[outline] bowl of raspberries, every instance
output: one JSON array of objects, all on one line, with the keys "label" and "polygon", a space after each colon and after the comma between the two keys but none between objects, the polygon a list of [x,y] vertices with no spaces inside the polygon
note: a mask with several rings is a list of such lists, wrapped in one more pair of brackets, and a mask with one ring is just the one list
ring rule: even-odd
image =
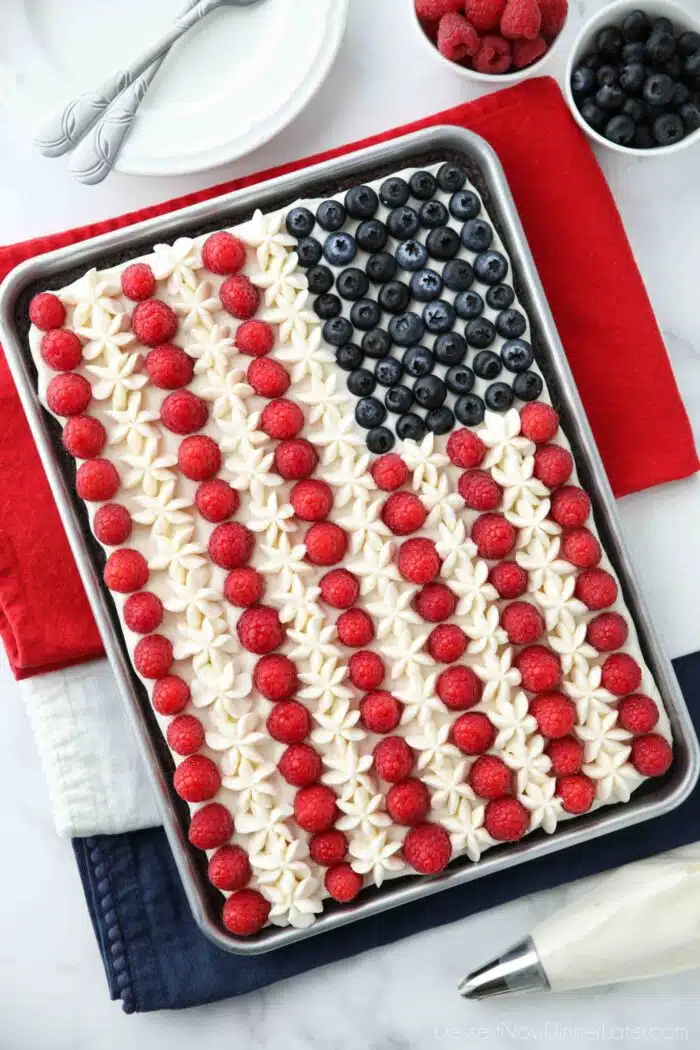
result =
[{"label": "bowl of raspberries", "polygon": [[[658,0],[647,5],[634,0],[618,0],[603,9],[583,27],[569,58],[565,84],[568,102],[576,120],[592,139],[619,152],[631,154],[658,155],[678,151],[700,140],[700,15],[669,0]],[[689,7],[698,10],[697,0],[688,0]]]},{"label": "bowl of raspberries", "polygon": [[568,16],[568,0],[410,0],[420,34],[440,61],[449,63],[453,70],[467,79],[511,83],[539,70],[545,59],[550,57],[559,40]]}]

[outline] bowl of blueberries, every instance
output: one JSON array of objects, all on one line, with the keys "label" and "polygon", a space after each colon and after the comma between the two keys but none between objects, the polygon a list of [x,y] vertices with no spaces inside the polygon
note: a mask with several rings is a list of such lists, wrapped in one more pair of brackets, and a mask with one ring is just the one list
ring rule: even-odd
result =
[{"label": "bowl of blueberries", "polygon": [[577,122],[592,139],[619,152],[630,154],[658,155],[681,150],[700,140],[700,17],[669,0],[660,0],[641,7],[638,0],[617,0],[604,8],[584,26],[572,50],[568,65],[565,86],[568,103]]}]

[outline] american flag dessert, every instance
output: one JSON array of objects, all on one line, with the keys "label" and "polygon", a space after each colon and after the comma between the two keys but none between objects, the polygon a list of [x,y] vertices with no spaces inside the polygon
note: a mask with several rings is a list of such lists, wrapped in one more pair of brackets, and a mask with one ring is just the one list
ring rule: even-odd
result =
[{"label": "american flag dessert", "polygon": [[433,877],[454,861],[477,863],[483,851],[536,832],[555,835],[558,823],[604,805],[625,802],[645,778],[664,775],[672,760],[670,726],[578,477],[571,451],[535,358],[527,315],[515,293],[509,257],[478,193],[459,164],[445,162],[253,217],[230,229],[155,246],[152,253],[35,296],[30,305],[30,339],[44,405],[61,422],[63,446],[76,461],[75,486],[105,557],[103,577],[116,609],[131,660],[173,755],[173,789],[190,806],[189,841],[207,855],[209,880],[222,892],[222,922],[234,936],[252,936],[267,924],[309,927],[331,899],[344,904],[398,876]]}]

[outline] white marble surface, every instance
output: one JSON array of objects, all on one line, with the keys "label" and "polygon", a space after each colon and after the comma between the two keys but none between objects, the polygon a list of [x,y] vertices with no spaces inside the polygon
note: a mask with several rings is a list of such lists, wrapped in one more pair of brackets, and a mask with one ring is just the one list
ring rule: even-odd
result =
[{"label": "white marble surface", "polygon": [[[498,1050],[521,1044],[618,1046],[626,1043],[696,1045],[700,1036],[699,972],[633,986],[562,996],[543,996],[484,1004],[467,1004],[457,997],[454,986],[461,975],[515,940],[579,888],[547,893],[315,972],[238,1000],[182,1013],[127,1017],[110,1001],[69,844],[54,836],[47,797],[27,720],[7,666],[0,665],[4,747],[0,764],[0,796],[6,800],[2,828],[6,851],[0,871],[0,1050],[112,1050],[125,1044],[137,1050],[250,1046],[307,1050],[428,1050],[434,1046],[485,1046]],[[0,111],[0,236],[4,243],[98,219],[377,131],[472,97],[470,87],[429,59],[410,30],[405,0],[351,0],[351,18],[341,54],[323,93],[294,125],[262,150],[225,170],[188,178],[148,180],[117,176],[96,190],[74,185],[63,163],[34,157],[25,130]],[[697,433],[700,438],[700,348],[696,339],[697,275],[700,270],[700,206],[697,177],[698,150],[649,163],[605,153],[601,157],[657,311]],[[571,36],[584,15],[604,6],[605,0],[572,0]],[[647,589],[653,594],[654,573],[646,566]]]}]

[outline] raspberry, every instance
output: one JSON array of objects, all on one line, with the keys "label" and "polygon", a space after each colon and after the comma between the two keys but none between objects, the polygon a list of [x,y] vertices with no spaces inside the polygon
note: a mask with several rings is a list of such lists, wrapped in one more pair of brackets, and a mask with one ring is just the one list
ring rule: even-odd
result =
[{"label": "raspberry", "polygon": [[193,814],[188,831],[188,838],[191,844],[202,850],[211,850],[223,845],[229,840],[234,830],[234,823],[231,815],[225,807],[219,803],[209,803]]},{"label": "raspberry", "polygon": [[512,46],[513,64],[516,69],[522,69],[534,63],[548,51],[549,45],[541,36],[537,36],[531,40],[515,40]]},{"label": "raspberry", "polygon": [[466,428],[454,430],[447,443],[446,451],[452,463],[458,467],[468,469],[478,466],[482,461],[486,451],[486,447],[481,439],[472,431]]},{"label": "raspberry", "polygon": [[574,737],[569,735],[549,741],[545,751],[551,762],[551,773],[556,776],[560,776],[574,774],[579,772],[584,758],[584,746],[582,742]]},{"label": "raspberry", "polygon": [[127,594],[139,590],[144,587],[149,577],[149,571],[147,563],[143,556],[136,550],[126,548],[114,551],[107,559],[103,573],[103,578],[107,587],[114,592]]},{"label": "raspberry", "polygon": [[337,829],[333,829],[313,836],[309,843],[309,849],[312,860],[317,864],[328,867],[340,863],[346,855],[348,843],[347,838],[343,832]]},{"label": "raspberry", "polygon": [[490,800],[501,798],[510,792],[512,784],[512,773],[503,760],[493,755],[483,754],[475,760],[469,772],[468,779],[469,784],[477,795]]},{"label": "raspberry", "polygon": [[313,783],[319,779],[321,773],[322,765],[320,756],[316,750],[308,744],[300,743],[294,743],[287,748],[280,758],[277,767],[283,778],[290,784],[297,787],[303,787]]},{"label": "raspberry", "polygon": [[632,742],[630,760],[635,769],[642,775],[648,777],[661,776],[667,771],[671,764],[673,756],[671,747],[664,737],[657,734],[648,734],[634,738]]},{"label": "raspberry", "polygon": [[398,555],[398,567],[401,574],[406,580],[416,584],[428,584],[437,576],[440,570],[441,562],[433,541],[425,538],[413,538],[405,541],[401,544]]},{"label": "raspberry", "polygon": [[527,645],[536,641],[543,633],[545,629],[545,623],[541,613],[536,607],[526,601],[516,601],[507,606],[501,611],[500,622],[507,635],[510,642],[515,645]]},{"label": "raspberry", "polygon": [[132,330],[140,342],[147,346],[154,347],[171,341],[178,329],[178,318],[172,309],[163,301],[156,299],[150,299],[140,303],[135,307],[131,319]]},{"label": "raspberry", "polygon": [[119,476],[114,464],[105,459],[95,459],[84,462],[78,469],[76,473],[76,490],[81,499],[90,502],[102,502],[110,500],[118,491],[120,484]]},{"label": "raspberry", "polygon": [[571,699],[559,692],[553,691],[538,693],[530,703],[529,710],[537,722],[539,732],[547,739],[557,739],[568,735],[574,727],[576,720],[576,706]]},{"label": "raspberry", "polygon": [[522,39],[533,40],[539,33],[541,22],[541,14],[536,0],[507,0],[500,24],[501,33],[507,39],[513,40]]},{"label": "raspberry", "polygon": [[264,581],[261,575],[254,569],[250,567],[241,567],[231,571],[226,578],[224,585],[224,596],[228,602],[235,606],[245,608],[257,604],[261,599],[264,589]]},{"label": "raspberry", "polygon": [[399,723],[403,706],[398,699],[388,692],[379,690],[368,693],[364,696],[360,704],[360,715],[363,726],[370,732],[385,734],[393,731]]},{"label": "raspberry", "polygon": [[172,645],[168,639],[161,635],[153,634],[141,639],[136,645],[133,657],[134,665],[141,676],[147,679],[156,679],[161,678],[168,674],[172,665],[173,657]]},{"label": "raspberry", "polygon": [[255,934],[265,925],[272,905],[258,891],[250,889],[242,889],[228,897],[225,902],[222,915],[223,923],[229,931],[239,936],[249,936]]},{"label": "raspberry", "polygon": [[74,416],[69,419],[64,428],[62,436],[62,442],[67,451],[76,458],[85,459],[92,459],[99,455],[103,448],[106,441],[106,432],[99,420],[88,416]]},{"label": "raspberry", "polygon": [[520,597],[527,590],[528,580],[528,572],[516,563],[511,561],[505,561],[493,566],[489,573],[489,581],[502,599],[512,599]]},{"label": "raspberry", "polygon": [[530,820],[530,814],[523,804],[514,798],[499,798],[491,801],[487,804],[484,817],[484,826],[490,835],[498,841],[516,841],[523,837],[529,828]]},{"label": "raspberry", "polygon": [[500,21],[505,5],[506,0],[465,0],[464,6],[466,18],[480,36],[489,33],[497,31],[499,27]]},{"label": "raspberry", "polygon": [[604,570],[595,568],[583,571],[576,579],[575,596],[591,610],[595,611],[607,608],[615,602],[618,592],[618,584],[612,575]]},{"label": "raspberry", "polygon": [[279,362],[269,359],[257,358],[251,362],[247,372],[247,382],[258,395],[268,398],[275,398],[280,397],[288,390],[290,383],[290,378],[287,372]]},{"label": "raspberry", "polygon": [[374,624],[368,613],[358,608],[352,608],[341,614],[336,623],[338,638],[342,644],[351,648],[360,648],[368,644],[374,637]]},{"label": "raspberry", "polygon": [[[264,357],[274,346],[275,336],[272,326],[261,320],[245,320],[237,329],[234,342],[240,352],[256,358]],[[247,281],[247,278],[239,278],[243,281]]]},{"label": "raspberry", "polygon": [[521,683],[523,688],[532,692],[537,692],[554,688],[561,678],[561,669],[559,659],[553,651],[542,645],[534,645],[523,649],[515,658],[514,664],[521,676]]},{"label": "raspberry", "polygon": [[511,49],[508,41],[497,35],[486,35],[481,40],[479,49],[472,61],[473,68],[478,72],[489,74],[499,74],[507,72],[510,68],[512,63]]},{"label": "raspberry", "polygon": [[396,492],[389,496],[384,505],[382,512],[382,519],[395,535],[403,536],[411,533],[422,527],[427,517],[427,512],[417,496],[411,493],[403,492]]},{"label": "raspberry", "polygon": [[[234,317],[242,321],[252,318],[258,309],[260,298],[258,290],[251,282],[248,277],[241,275],[235,275],[227,278],[219,289],[219,294],[223,307]],[[236,344],[242,352],[249,352],[240,347],[237,336]]]},{"label": "raspberry", "polygon": [[325,602],[335,608],[348,609],[355,603],[359,594],[360,586],[356,577],[348,571],[343,569],[335,569],[325,574],[320,581],[321,596]]},{"label": "raspberry", "polygon": [[267,729],[269,734],[274,740],[288,745],[299,743],[307,737],[311,728],[310,716],[308,711],[300,702],[293,700],[282,700],[274,706],[267,719]]},{"label": "raspberry", "polygon": [[173,344],[164,344],[156,347],[147,354],[145,360],[146,369],[153,385],[161,389],[174,390],[186,386],[192,379],[194,372],[194,362],[182,348]]},{"label": "raspberry", "polygon": [[562,527],[570,528],[584,525],[590,511],[590,499],[587,493],[575,486],[563,486],[552,495],[550,516]]},{"label": "raspberry", "polygon": [[163,619],[163,606],[159,598],[154,593],[146,591],[132,594],[126,601],[123,608],[123,616],[126,626],[133,632],[139,634],[150,634],[158,628]]},{"label": "raspberry", "polygon": [[653,699],[642,693],[633,693],[620,700],[618,707],[617,725],[621,728],[636,735],[649,733],[656,725],[659,719],[659,712],[656,704]]},{"label": "raspberry", "polygon": [[466,506],[480,512],[495,510],[500,504],[502,499],[502,489],[487,471],[473,469],[462,474],[458,482],[458,490]]},{"label": "raspberry", "polygon": [[174,675],[168,675],[156,681],[152,697],[152,705],[158,713],[165,716],[179,714],[190,701],[190,689],[184,680]]},{"label": "raspberry", "polygon": [[195,498],[195,504],[202,517],[207,521],[214,523],[221,523],[231,516],[238,508],[240,500],[237,492],[228,483],[221,479],[212,479],[205,482],[198,487]]},{"label": "raspberry", "polygon": [[179,445],[177,459],[180,470],[188,479],[199,482],[210,479],[219,471],[222,461],[221,452],[217,443],[210,437],[200,435],[187,437]]},{"label": "raspberry", "polygon": [[175,717],[167,729],[167,741],[172,751],[181,756],[192,755],[200,749],[204,742],[205,735],[203,726],[199,719],[191,715],[182,714]]},{"label": "raspberry", "polygon": [[462,14],[450,11],[440,19],[437,40],[438,49],[442,55],[452,61],[458,62],[475,54],[479,46],[479,38],[472,26],[467,21]]},{"label": "raspberry", "polygon": [[546,444],[554,437],[559,427],[559,417],[556,411],[546,403],[535,401],[525,405],[520,414],[522,435],[536,444]]},{"label": "raspberry", "polygon": [[337,814],[336,799],[334,793],[329,787],[319,784],[314,784],[299,789],[294,799],[294,813],[296,821],[302,829],[312,833],[325,832],[333,823]]},{"label": "raspberry", "polygon": [[533,475],[551,489],[557,489],[568,481],[573,469],[573,459],[569,451],[557,445],[546,445],[536,449]]},{"label": "raspberry", "polygon": [[560,797],[562,802],[562,808],[566,811],[573,814],[581,814],[588,811],[593,803],[596,793],[596,785],[591,778],[581,773],[576,773],[560,777],[557,782],[557,793]]},{"label": "raspberry", "polygon": [[437,21],[445,14],[451,11],[458,11],[463,9],[463,0],[415,0],[415,5],[416,13],[420,19],[431,21]]},{"label": "raspberry", "polygon": [[408,864],[418,872],[427,875],[436,874],[444,869],[451,858],[452,850],[449,836],[442,826],[426,822],[410,829],[404,841],[403,848],[403,855]]},{"label": "raspberry", "polygon": [[572,564],[580,568],[590,568],[598,564],[602,555],[602,551],[599,541],[587,528],[581,527],[565,531],[562,541],[562,553],[564,558]]},{"label": "raspberry", "polygon": [[415,600],[415,610],[427,622],[437,623],[450,618],[453,614],[457,605],[457,598],[445,584],[439,583],[431,583],[422,588]]},{"label": "raspberry", "polygon": [[254,535],[247,527],[236,522],[227,522],[217,526],[210,535],[208,546],[208,552],[211,559],[216,565],[227,570],[232,570],[238,568],[247,563],[252,553],[254,545]]},{"label": "raspberry", "polygon": [[410,775],[414,764],[414,756],[410,747],[402,737],[386,737],[378,743],[374,750],[374,770],[379,777],[391,783],[398,783]]},{"label": "raspberry", "polygon": [[541,31],[542,35],[550,40],[557,36],[564,26],[568,12],[568,0],[538,0],[541,16]]},{"label": "raspberry", "polygon": [[516,544],[517,533],[513,525],[501,515],[492,513],[486,513],[477,518],[472,527],[472,538],[477,547],[480,556],[488,560],[500,559],[512,551]]},{"label": "raspberry", "polygon": [[466,754],[471,755],[481,754],[490,748],[493,744],[496,734],[495,728],[487,716],[480,712],[468,712],[457,717],[452,727],[452,738],[457,747]]},{"label": "raspberry", "polygon": [[394,452],[380,457],[372,464],[370,471],[377,487],[385,491],[393,491],[399,488],[406,482],[408,475],[408,468],[400,456]]},{"label": "raspberry", "polygon": [[385,674],[384,663],[379,655],[369,650],[361,650],[352,654],[348,666],[350,679],[353,685],[360,690],[369,692],[378,688],[384,680]]},{"label": "raspberry", "polygon": [[63,303],[55,294],[48,292],[42,292],[33,297],[29,306],[29,319],[38,328],[44,331],[59,328],[63,325],[66,317],[66,310]]},{"label": "raspberry", "polygon": [[440,673],[436,681],[436,693],[449,710],[462,711],[472,707],[480,701],[483,689],[483,685],[473,670],[463,665],[459,665],[449,668]]},{"label": "raspberry", "polygon": [[462,629],[455,624],[442,624],[433,629],[427,640],[427,648],[429,653],[434,660],[441,663],[453,663],[461,657],[466,649],[468,641],[467,637]]},{"label": "raspberry", "polygon": [[626,622],[620,614],[613,612],[604,612],[595,617],[588,625],[586,638],[589,643],[600,652],[609,652],[619,649],[626,641],[628,634],[628,628]]},{"label": "raspberry", "polygon": [[154,294],[156,286],[156,279],[150,266],[144,263],[135,263],[126,267],[121,273],[121,288],[124,295],[131,300],[139,302],[149,299]]},{"label": "raspberry", "polygon": [[393,785],[389,790],[386,796],[386,809],[393,821],[398,824],[413,826],[423,823],[430,809],[430,794],[425,784],[421,781],[410,778]]},{"label": "raspberry", "polygon": [[181,390],[168,395],[161,404],[160,417],[164,426],[173,433],[180,435],[188,435],[200,430],[206,423],[208,416],[207,404],[201,399],[187,390]]},{"label": "raspberry", "polygon": [[265,655],[277,648],[283,643],[285,635],[284,629],[280,622],[277,611],[264,605],[244,610],[237,623],[237,633],[240,641],[246,650],[257,655]]},{"label": "raspberry", "polygon": [[293,438],[300,432],[304,424],[304,415],[300,407],[295,403],[284,398],[280,398],[269,402],[265,407],[262,413],[260,427],[271,439],[282,440]]},{"label": "raspberry", "polygon": [[48,366],[56,371],[67,372],[76,368],[82,359],[82,345],[77,335],[71,331],[58,328],[49,331],[42,337],[40,345],[40,353],[43,360]]},{"label": "raspberry", "polygon": [[227,231],[221,231],[208,236],[202,247],[202,259],[204,266],[212,272],[219,275],[228,275],[236,273],[242,269],[246,259],[246,248],[242,241]]},{"label": "raspberry", "polygon": [[99,542],[106,546],[119,546],[127,540],[132,530],[132,519],[126,508],[118,504],[106,504],[97,511],[93,520],[93,531]]},{"label": "raspberry", "polygon": [[342,560],[347,550],[347,535],[341,527],[331,522],[318,522],[309,528],[305,537],[305,543],[307,554],[307,559],[313,564],[323,566],[333,565]]},{"label": "raspberry", "polygon": [[324,884],[326,889],[332,898],[341,903],[348,903],[356,897],[362,888],[363,884],[363,877],[354,871],[350,864],[342,863],[329,868],[325,875]]},{"label": "raspberry", "polygon": [[289,657],[278,654],[266,655],[257,661],[253,674],[253,680],[256,687],[263,696],[274,702],[286,700],[293,696],[298,686],[298,677],[296,665]]},{"label": "raspberry", "polygon": [[306,479],[296,483],[290,492],[290,502],[297,516],[303,521],[320,521],[327,517],[333,505],[333,497],[331,489],[325,482],[312,479]]},{"label": "raspberry", "polygon": [[625,653],[614,653],[607,657],[602,667],[602,686],[617,697],[636,691],[641,683],[642,673],[638,664],[632,657]]},{"label": "raspberry", "polygon": [[313,447],[306,439],[296,438],[280,442],[275,449],[274,458],[274,468],[286,480],[298,480],[309,477],[317,467],[318,457]]},{"label": "raspberry", "polygon": [[75,374],[61,374],[52,378],[48,385],[46,394],[47,404],[50,410],[59,416],[71,416],[78,415],[84,412],[92,397],[92,391],[89,382],[82,376]]},{"label": "raspberry", "polygon": [[176,792],[182,799],[188,802],[200,802],[209,800],[217,793],[221,785],[221,781],[219,771],[212,760],[202,755],[192,755],[185,758],[175,771],[173,779],[173,785]]},{"label": "raspberry", "polygon": [[251,871],[249,859],[244,849],[237,845],[223,845],[211,858],[208,868],[208,876],[211,883],[219,889],[230,891],[242,890],[250,879]]}]

